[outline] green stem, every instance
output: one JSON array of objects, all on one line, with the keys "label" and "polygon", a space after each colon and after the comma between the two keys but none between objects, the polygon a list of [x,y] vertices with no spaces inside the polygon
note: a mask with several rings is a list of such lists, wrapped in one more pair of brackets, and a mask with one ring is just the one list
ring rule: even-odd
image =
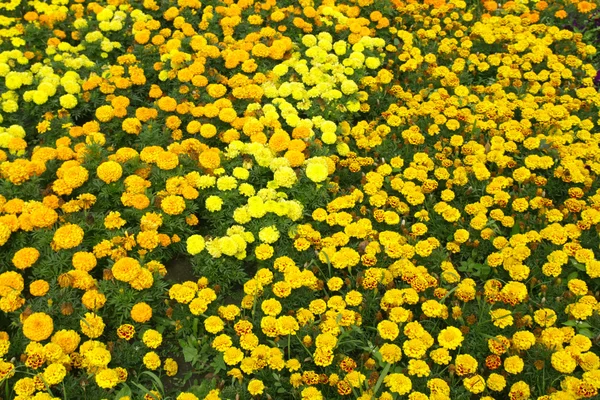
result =
[{"label": "green stem", "polygon": [[296,335],[297,338],[300,343],[305,350],[309,355],[312,359],[313,356],[311,352],[309,350],[304,344],[301,339],[300,339],[298,335]]}]

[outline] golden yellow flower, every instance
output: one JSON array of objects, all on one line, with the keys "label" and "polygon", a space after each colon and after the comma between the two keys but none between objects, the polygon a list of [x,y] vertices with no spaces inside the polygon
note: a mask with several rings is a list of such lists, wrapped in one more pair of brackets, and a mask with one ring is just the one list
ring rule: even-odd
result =
[{"label": "golden yellow flower", "polygon": [[51,336],[54,329],[54,325],[53,320],[48,314],[41,312],[37,312],[28,316],[23,323],[23,334],[30,340],[39,342],[45,340]]}]

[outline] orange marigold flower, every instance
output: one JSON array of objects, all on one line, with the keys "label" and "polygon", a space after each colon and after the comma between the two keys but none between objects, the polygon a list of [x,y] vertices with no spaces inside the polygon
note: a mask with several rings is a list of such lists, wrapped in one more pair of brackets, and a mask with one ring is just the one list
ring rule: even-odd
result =
[{"label": "orange marigold flower", "polygon": [[53,321],[51,317],[47,314],[42,312],[38,312],[32,314],[27,317],[23,323],[23,332],[24,336],[33,341],[37,342],[45,340],[50,337],[53,331],[54,327]]},{"label": "orange marigold flower", "polygon": [[16,268],[21,269],[25,269],[31,267],[38,259],[40,255],[39,251],[37,249],[30,247],[26,247],[16,252],[12,259],[12,261]]},{"label": "orange marigold flower", "polygon": [[75,224],[66,224],[57,229],[54,234],[53,240],[51,244],[53,250],[70,249],[78,246],[82,241],[84,236],[84,232],[82,228]]},{"label": "orange marigold flower", "polygon": [[148,304],[144,302],[136,303],[131,310],[130,315],[133,320],[139,323],[144,323],[148,321],[152,318],[152,308]]},{"label": "orange marigold flower", "polygon": [[207,169],[214,169],[220,167],[220,158],[218,149],[209,149],[202,152],[199,157],[199,161],[201,166]]}]

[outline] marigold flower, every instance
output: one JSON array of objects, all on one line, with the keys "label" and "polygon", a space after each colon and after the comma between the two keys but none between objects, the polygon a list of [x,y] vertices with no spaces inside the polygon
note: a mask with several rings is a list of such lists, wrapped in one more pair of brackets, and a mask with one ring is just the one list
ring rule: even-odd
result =
[{"label": "marigold flower", "polygon": [[256,379],[252,379],[248,384],[248,390],[250,394],[254,396],[262,394],[265,388],[265,386],[261,380]]},{"label": "marigold flower", "polygon": [[65,224],[57,229],[54,234],[53,240],[51,244],[54,250],[69,249],[76,247],[82,242],[84,236],[84,232],[82,228],[75,224]]},{"label": "marigold flower", "polygon": [[17,251],[13,256],[12,261],[16,268],[21,269],[25,269],[31,267],[38,259],[40,255],[39,251],[36,249],[31,247],[27,247]]},{"label": "marigold flower", "polygon": [[109,389],[115,387],[120,381],[117,373],[114,369],[106,368],[96,374],[95,380],[99,387],[105,389]]},{"label": "marigold flower", "polygon": [[147,347],[154,349],[161,345],[163,338],[161,334],[157,331],[153,329],[149,329],[144,332],[144,333],[142,337],[142,340]]},{"label": "marigold flower", "polygon": [[170,215],[179,215],[185,210],[186,206],[184,199],[182,197],[174,195],[169,195],[162,199],[161,204],[161,209],[166,213]]},{"label": "marigold flower", "polygon": [[61,364],[57,363],[52,363],[44,370],[43,375],[44,381],[49,385],[56,385],[63,381],[67,373],[65,366]]},{"label": "marigold flower", "polygon": [[123,172],[122,168],[120,164],[114,161],[106,161],[99,165],[97,169],[97,173],[98,177],[103,181],[108,184],[118,181],[121,177]]},{"label": "marigold flower", "polygon": [[91,339],[94,339],[102,335],[105,327],[105,323],[101,317],[93,313],[86,313],[84,317],[80,322],[80,327],[82,332]]},{"label": "marigold flower", "polygon": [[150,370],[154,370],[158,369],[161,365],[161,361],[159,356],[157,353],[153,352],[149,352],[145,354],[143,358],[143,362],[146,368]]},{"label": "marigold flower", "polygon": [[45,340],[50,337],[54,329],[54,325],[53,320],[48,314],[42,312],[38,312],[32,314],[27,317],[23,323],[23,334],[29,339],[37,342]]},{"label": "marigold flower", "polygon": [[451,326],[440,331],[440,332],[437,338],[440,345],[445,348],[450,350],[454,350],[463,343],[464,338],[461,331],[457,328]]},{"label": "marigold flower", "polygon": [[152,309],[146,302],[135,303],[130,312],[130,317],[136,322],[140,323],[144,323],[148,321],[152,318]]}]

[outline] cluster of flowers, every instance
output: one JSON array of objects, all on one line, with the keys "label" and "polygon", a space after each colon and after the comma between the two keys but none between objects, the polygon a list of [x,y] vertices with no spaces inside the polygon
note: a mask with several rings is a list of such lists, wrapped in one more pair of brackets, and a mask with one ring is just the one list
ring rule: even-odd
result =
[{"label": "cluster of flowers", "polygon": [[572,0],[463,1],[279,0],[188,0],[12,1],[0,3],[0,327],[0,386],[12,399],[27,400],[66,398],[177,400],[266,398],[316,400],[335,398],[435,400],[456,398],[564,400],[594,398],[600,389],[600,135],[600,94],[594,86],[596,47],[584,25],[600,18],[595,2]]}]

